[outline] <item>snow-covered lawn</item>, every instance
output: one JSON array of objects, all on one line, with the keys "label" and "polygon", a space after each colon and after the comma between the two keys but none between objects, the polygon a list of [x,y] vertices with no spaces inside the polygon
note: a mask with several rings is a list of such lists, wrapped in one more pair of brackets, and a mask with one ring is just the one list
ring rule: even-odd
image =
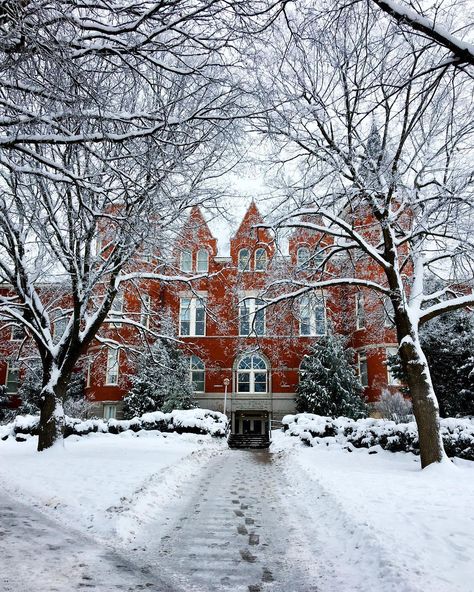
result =
[{"label": "snow-covered lawn", "polygon": [[[231,540],[237,551],[244,542],[232,538],[241,536],[227,515],[234,516],[233,494],[245,468],[249,490],[249,513],[258,509],[252,495],[255,479],[264,484],[260,498],[275,508],[275,512],[252,515],[252,520],[261,521],[259,533],[272,550],[272,539],[288,537],[287,559],[295,553],[294,564],[315,564],[315,572],[320,574],[321,591],[362,592],[398,591],[403,592],[470,592],[474,591],[474,570],[472,556],[474,545],[474,462],[458,461],[420,471],[419,458],[409,453],[389,453],[378,447],[349,452],[331,438],[324,439],[313,447],[305,447],[298,438],[275,432],[271,453],[266,460],[249,452],[227,450],[225,440],[191,434],[165,434],[150,431],[68,437],[63,446],[39,454],[35,451],[36,437],[20,443],[12,439],[0,443],[0,486],[15,498],[54,517],[74,531],[84,531],[105,542],[120,546],[127,556],[136,551],[135,560],[140,561],[140,540],[160,546],[169,527],[179,542],[180,530],[172,527],[184,519],[196,523],[196,541],[201,541],[207,522],[198,522],[208,502],[217,506],[209,509],[212,525]],[[271,521],[282,515],[289,517],[290,528],[282,532],[283,523]],[[264,558],[264,549],[254,549],[265,566],[272,556]],[[220,481],[226,471],[228,484],[223,490]],[[275,563],[275,578],[283,577]],[[221,467],[210,475],[208,467]]]},{"label": "snow-covered lawn", "polygon": [[91,434],[84,437],[72,436],[64,440],[64,447],[58,446],[41,453],[36,452],[37,438],[29,437],[26,442],[19,443],[13,440],[0,442],[0,485],[17,500],[34,506],[73,528],[88,532],[94,536],[118,544],[132,536],[135,530],[151,516],[155,520],[161,513],[164,520],[171,519],[173,503],[179,495],[179,483],[196,472],[209,456],[220,450],[225,443],[209,436],[190,434],[161,434],[155,431],[134,433],[129,431],[119,435],[105,434]]},{"label": "snow-covered lawn", "polygon": [[472,592],[474,588],[474,462],[457,460],[451,463],[420,470],[419,458],[409,453],[390,453],[376,447],[377,454],[370,454],[364,449],[344,451],[339,444],[322,442],[312,448],[306,447],[296,438],[275,432],[273,451],[283,453],[282,461],[290,479],[314,508],[315,520],[322,515],[321,506],[327,506],[324,521],[344,526],[346,540],[330,544],[334,553],[339,553],[341,565],[350,560],[351,549],[363,547],[368,554],[373,548],[386,564],[388,577],[398,574],[405,577],[415,589],[442,592]]}]

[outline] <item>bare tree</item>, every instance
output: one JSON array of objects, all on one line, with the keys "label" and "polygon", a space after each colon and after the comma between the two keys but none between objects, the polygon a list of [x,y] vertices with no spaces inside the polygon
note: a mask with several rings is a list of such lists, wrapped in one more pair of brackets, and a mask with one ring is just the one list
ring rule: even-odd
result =
[{"label": "bare tree", "polygon": [[[182,0],[124,5],[114,2],[83,5],[67,0],[40,0],[36,2],[5,2],[0,9],[0,102],[3,112],[0,121],[0,280],[6,287],[0,297],[0,318],[23,326],[37,347],[43,367],[39,451],[49,447],[61,437],[63,426],[62,400],[73,368],[106,322],[112,322],[111,308],[123,285],[141,278],[153,281],[189,281],[189,277],[171,275],[164,264],[164,252],[160,251],[171,225],[190,204],[201,199],[200,189],[208,174],[218,174],[232,164],[224,153],[236,132],[234,123],[245,115],[246,101],[236,64],[243,36],[274,18],[283,2],[233,2],[214,0]],[[54,323],[63,321],[60,337],[54,334]],[[151,261],[144,261],[143,252],[152,253]],[[137,320],[121,320],[140,327]]]},{"label": "bare tree", "polygon": [[[461,37],[449,31],[443,21],[439,22],[438,13],[441,13],[443,19],[442,3],[437,3],[427,11],[420,9],[420,5],[411,1],[407,2],[396,2],[393,0],[371,0],[383,11],[395,19],[400,26],[421,34],[432,41],[436,44],[449,50],[452,55],[452,61],[453,65],[461,65],[465,64],[474,65],[474,45]],[[467,23],[464,29],[472,28],[472,23]],[[461,8],[460,3],[457,3],[456,10],[460,12]]]},{"label": "bare tree", "polygon": [[[304,228],[320,234],[328,244],[320,267],[310,276],[304,274],[274,283],[266,298],[269,304],[290,297],[295,298],[307,292],[342,285],[373,291],[392,302],[400,355],[407,378],[419,431],[422,468],[445,457],[439,430],[439,411],[427,364],[418,336],[419,325],[442,313],[474,304],[474,295],[465,289],[473,279],[474,251],[472,232],[474,219],[473,178],[469,162],[472,157],[473,124],[472,109],[472,80],[448,64],[439,68],[442,50],[428,50],[423,40],[405,36],[390,19],[380,18],[380,12],[369,4],[357,2],[334,19],[331,5],[323,3],[300,5],[298,12],[287,13],[286,23],[267,40],[260,57],[267,65],[258,71],[259,98],[269,110],[266,117],[254,121],[254,126],[275,148],[272,166],[284,174],[286,199],[273,224],[274,228]],[[428,270],[443,279],[443,287],[431,294],[424,281]]]}]

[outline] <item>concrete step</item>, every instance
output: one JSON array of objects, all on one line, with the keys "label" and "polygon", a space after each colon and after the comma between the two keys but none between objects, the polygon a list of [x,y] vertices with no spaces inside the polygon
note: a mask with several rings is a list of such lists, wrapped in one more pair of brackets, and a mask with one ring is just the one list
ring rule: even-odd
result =
[{"label": "concrete step", "polygon": [[270,442],[268,435],[253,435],[231,434],[228,439],[228,444],[230,448],[269,448]]}]

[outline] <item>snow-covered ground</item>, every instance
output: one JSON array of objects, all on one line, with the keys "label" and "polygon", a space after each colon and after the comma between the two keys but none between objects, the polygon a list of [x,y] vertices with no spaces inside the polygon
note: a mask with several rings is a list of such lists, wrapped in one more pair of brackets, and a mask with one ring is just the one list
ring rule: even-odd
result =
[{"label": "snow-covered ground", "polygon": [[11,440],[0,442],[0,485],[17,500],[34,506],[68,526],[87,532],[98,538],[119,543],[125,540],[150,517],[164,512],[164,508],[174,504],[179,482],[189,477],[213,454],[223,447],[223,441],[206,436],[191,434],[162,434],[150,430],[149,432],[126,432],[119,435],[105,434],[91,434],[85,437],[71,436],[65,440],[63,445],[41,453],[36,452],[37,439],[32,437],[21,443]]},{"label": "snow-covered ground", "polygon": [[[319,515],[328,524],[328,515],[321,511],[323,505],[329,514],[329,522],[343,524],[346,535],[345,540],[337,541],[328,539],[328,548],[339,556],[342,569],[350,562],[353,549],[365,548],[367,554],[374,552],[386,566],[387,578],[400,578],[409,582],[409,589],[443,592],[472,592],[474,588],[474,563],[472,551],[474,547],[474,462],[457,460],[421,471],[419,458],[411,454],[385,452],[378,446],[370,452],[362,448],[349,453],[339,445],[322,440],[320,446],[306,447],[296,438],[277,432],[274,439],[273,450],[282,453],[286,475],[314,509],[315,521]],[[361,571],[368,566],[360,565]]]},{"label": "snow-covered ground", "polygon": [[[0,485],[11,497],[6,530],[10,538],[17,536],[14,547],[1,537],[11,565],[21,564],[25,582],[36,582],[36,590],[49,592],[48,578],[59,573],[56,591],[70,590],[63,559],[71,555],[81,586],[90,581],[105,592],[117,590],[115,568],[126,569],[128,574],[146,574],[146,586],[165,580],[174,592],[247,592],[251,589],[272,592],[468,592],[474,591],[474,566],[471,553],[474,546],[474,462],[464,461],[419,470],[419,458],[410,454],[361,449],[349,452],[330,439],[309,449],[297,439],[276,431],[270,452],[229,451],[224,441],[205,436],[149,433],[97,434],[67,438],[64,446],[39,454],[35,452],[36,437],[21,443],[10,440],[0,443]],[[25,592],[12,573],[3,576],[6,591]],[[45,573],[42,549],[54,548],[57,560]],[[109,577],[101,580],[100,549],[104,549]],[[54,521],[41,523],[41,512],[61,522],[56,539]],[[117,555],[109,548],[105,544],[118,548]],[[35,510],[28,515],[27,506]]]}]

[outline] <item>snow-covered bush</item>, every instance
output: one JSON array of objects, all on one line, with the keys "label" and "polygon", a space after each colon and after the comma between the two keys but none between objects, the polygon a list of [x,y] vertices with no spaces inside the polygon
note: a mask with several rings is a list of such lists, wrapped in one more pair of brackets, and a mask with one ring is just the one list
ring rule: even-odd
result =
[{"label": "snow-covered bush", "polygon": [[301,375],[297,391],[296,403],[298,411],[313,413],[335,417],[342,415],[356,419],[367,415],[367,406],[363,397],[363,391],[360,381],[352,364],[353,356],[353,351],[345,346],[342,337],[330,334],[319,339],[317,343],[313,345],[309,355],[305,356],[301,366]]},{"label": "snow-covered bush", "polygon": [[[371,448],[378,445],[385,450],[393,452],[411,452],[419,455],[419,447],[417,426],[415,422],[401,423],[380,419],[367,418],[358,420],[342,417],[334,419],[311,414],[304,414],[288,415],[283,418],[283,429],[288,435],[297,437],[305,444],[311,446],[321,443],[325,438],[332,438],[343,446],[350,445],[356,448]],[[474,421],[469,419],[446,418],[441,420],[441,433],[447,455],[451,457],[455,456],[469,460],[474,460]]]},{"label": "snow-covered bush", "polygon": [[[143,416],[125,420],[110,419],[106,421],[101,419],[91,419],[83,420],[76,418],[66,417],[65,430],[65,437],[72,435],[86,435],[90,433],[106,433],[117,434],[127,431],[155,430],[162,432],[168,432],[206,434],[216,437],[224,437],[226,433],[228,422],[227,416],[221,413],[204,409],[192,409],[190,410],[174,410],[169,413],[156,412],[144,414]],[[27,415],[25,416],[17,416],[14,421],[4,426],[0,426],[0,439],[5,440],[10,437],[20,438],[24,435],[38,435],[39,416]]]},{"label": "snow-covered bush", "polygon": [[379,414],[381,418],[390,420],[396,423],[405,423],[412,420],[412,406],[411,401],[407,399],[399,392],[392,393],[387,390],[383,390],[379,400],[374,405],[374,410]]}]

